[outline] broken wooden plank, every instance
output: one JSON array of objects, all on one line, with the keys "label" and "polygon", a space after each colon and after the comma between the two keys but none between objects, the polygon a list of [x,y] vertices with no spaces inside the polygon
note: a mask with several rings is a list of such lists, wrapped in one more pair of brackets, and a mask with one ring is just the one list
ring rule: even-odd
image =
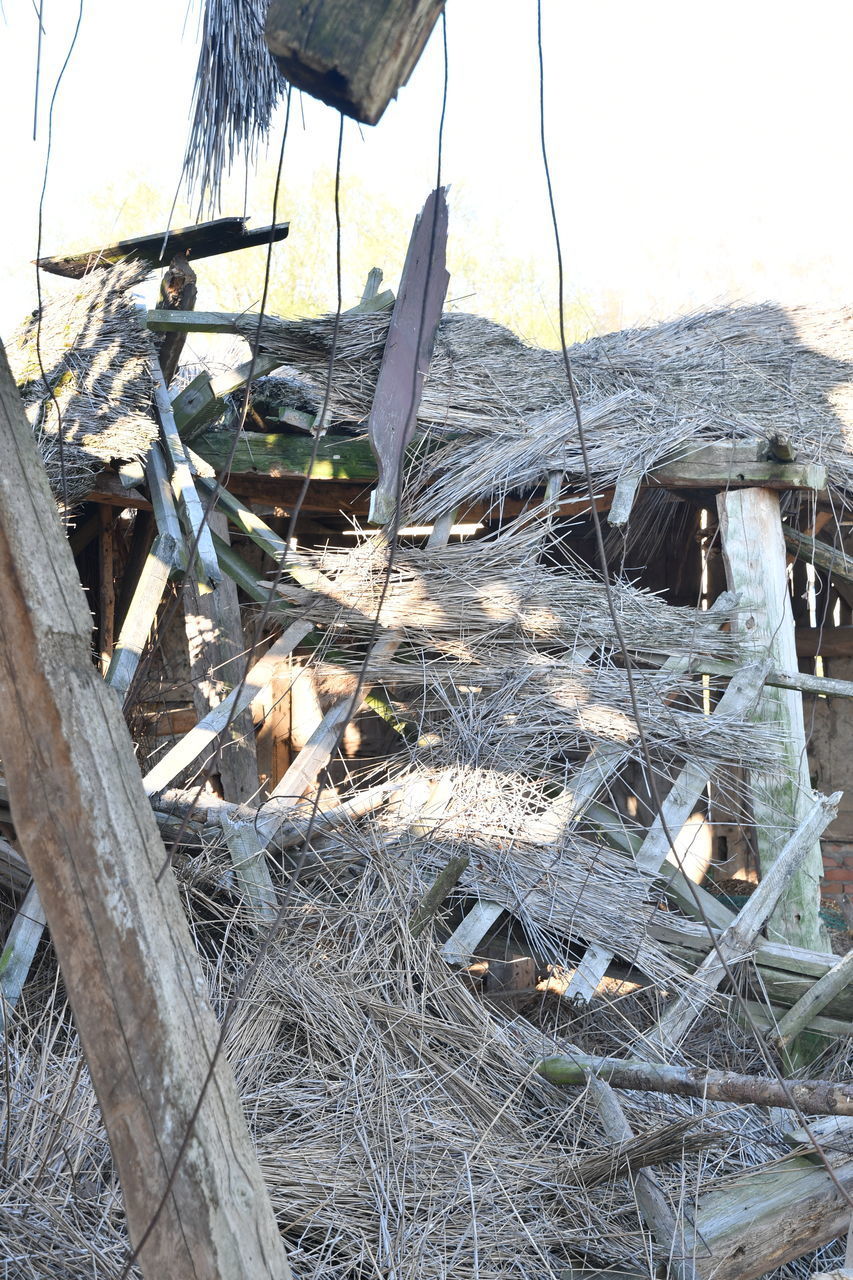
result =
[{"label": "broken wooden plank", "polygon": [[636,496],[642,479],[641,472],[629,472],[619,478],[617,482],[612,503],[608,515],[608,524],[618,528],[623,528],[628,525]]},{"label": "broken wooden plank", "polygon": [[309,621],[299,621],[292,624],[254,665],[243,682],[242,687],[238,686],[169,751],[158,762],[143,778],[144,791],[150,796],[162,791],[182,770],[194,762],[205,748],[215,741],[234,715],[245,709],[269,681],[279,663],[291,654],[293,650],[314,627]]},{"label": "broken wooden plank", "polygon": [[440,949],[443,957],[449,964],[465,965],[469,963],[486,934],[497,921],[505,909],[503,905],[492,901],[485,900],[475,904]]},{"label": "broken wooden plank", "polygon": [[145,461],[145,474],[148,485],[154,519],[164,549],[169,548],[173,557],[172,574],[181,577],[187,566],[187,550],[184,540],[184,534],[178,514],[165,460],[160,445],[154,443]]},{"label": "broken wooden plank", "polygon": [[444,6],[444,0],[363,0],[357,8],[345,0],[270,0],[266,14],[265,39],[286,81],[360,122],[374,125],[408,79]]},{"label": "broken wooden plank", "polygon": [[[191,577],[186,580],[182,593],[182,599],[194,704],[200,720],[222,702],[228,691],[240,685],[246,669],[246,649],[236,585],[225,575],[213,590],[202,593]],[[223,798],[234,803],[247,803],[257,798],[260,789],[252,719],[248,708],[240,713],[233,713],[219,740],[214,772],[218,774]],[[209,526],[222,542],[228,542],[227,522],[224,515],[214,511],[209,518]]]},{"label": "broken wooden plank", "polygon": [[755,937],[763,926],[799,867],[808,856],[813,845],[836,815],[842,793],[838,792],[828,797],[816,796],[811,810],[807,812],[766,871],[756,889],[730,926],[717,937],[716,943],[696,972],[690,985],[664,1012],[657,1025],[645,1038],[667,1050],[679,1045],[690,1028],[701,1014],[727,973],[727,968],[737,964],[751,952]]},{"label": "broken wooden plank", "polygon": [[754,445],[723,442],[686,449],[679,457],[672,458],[650,470],[645,479],[649,485],[671,489],[688,488],[730,490],[759,487],[771,490],[800,489],[819,491],[826,487],[826,468],[820,464],[799,462],[783,463],[771,458],[757,456],[760,450]]},{"label": "broken wooden plank", "polygon": [[[231,1069],[222,1054],[214,1061],[219,1033],[173,877],[162,874],[167,856],[142,788],[131,739],[117,702],[91,662],[91,617],[31,430],[0,346],[0,572],[5,586],[0,621],[0,747],[17,835],[37,885],[122,1187],[131,1243],[139,1246],[142,1273],[191,1280],[201,1275],[250,1275],[288,1280],[290,1273],[279,1231],[241,1109]],[[181,1160],[190,1131],[192,1158]]]},{"label": "broken wooden plank", "polygon": [[265,858],[266,846],[259,847],[254,819],[242,819],[223,814],[220,824],[228,846],[238,886],[253,917],[260,926],[270,926],[275,922],[278,912],[277,896]]},{"label": "broken wooden plank", "polygon": [[412,914],[410,921],[410,932],[414,938],[421,935],[430,921],[440,909],[442,904],[458,883],[469,864],[469,856],[464,854],[451,857],[440,871]]},{"label": "broken wooden plank", "polygon": [[[751,488],[719,494],[718,501],[722,550],[729,588],[741,594],[741,607],[732,624],[749,653],[769,657],[774,670],[797,671],[796,646],[778,496],[766,488]],[[771,726],[778,744],[778,759],[774,767],[749,770],[747,774],[761,874],[766,875],[785,839],[809,806],[811,790],[801,694],[773,688],[763,690],[755,715],[756,724]],[[809,855],[768,922],[768,936],[796,945],[828,950],[828,937],[820,919],[820,885],[823,869],[820,841],[816,840]]]},{"label": "broken wooden plank", "polygon": [[[702,790],[708,783],[712,770],[703,763],[692,761],[685,764],[655,818],[636,855],[636,863],[640,869],[655,873],[660,871],[671,847],[669,840],[678,834],[689,817]],[[712,715],[722,720],[729,716],[743,716],[753,706],[762,687],[769,662],[747,665],[733,678]],[[571,978],[566,993],[567,997],[581,1003],[587,1003],[591,1000],[613,957],[612,950],[602,945],[596,945],[587,951]]]},{"label": "broken wooden plank", "polygon": [[372,482],[378,477],[376,463],[366,437],[324,436],[316,447],[311,437],[281,433],[243,432],[232,453],[233,433],[211,431],[194,438],[193,449],[219,474],[230,460],[231,470],[242,474],[258,471],[269,477],[309,476],[315,480],[346,480]]},{"label": "broken wooden plank", "polygon": [[391,319],[367,426],[369,441],[378,465],[378,484],[371,498],[369,520],[375,524],[387,524],[394,518],[401,486],[405,452],[415,432],[422,390],[429,368],[449,279],[445,264],[448,220],[446,188],[438,188],[431,193],[414,223],[397,297]]},{"label": "broken wooden plank", "polygon": [[778,1023],[775,1036],[777,1045],[780,1049],[786,1048],[799,1032],[810,1026],[815,1015],[821,1013],[832,1000],[853,981],[853,949],[842,957],[791,1008]]},{"label": "broken wooden plank", "polygon": [[224,398],[244,387],[249,374],[254,379],[268,375],[281,366],[281,357],[259,352],[253,361],[247,361],[213,376],[205,372],[199,374],[172,399],[172,409],[179,434],[185,442],[190,442],[203,432],[206,425],[224,410]]},{"label": "broken wooden plank", "polygon": [[[680,1280],[700,1280],[705,1273],[699,1266],[698,1257],[700,1253],[692,1223],[684,1209],[677,1218],[656,1177],[650,1168],[642,1168],[632,1176],[633,1190],[641,1217],[652,1233],[668,1264],[668,1273]],[[635,1137],[612,1087],[596,1073],[590,1073],[586,1080],[591,1100],[607,1137],[612,1141],[623,1143]]]},{"label": "broken wooden plank", "polygon": [[621,1089],[656,1092],[687,1097],[696,1097],[742,1105],[770,1106],[790,1109],[794,1107],[808,1115],[828,1115],[853,1116],[853,1082],[801,1079],[786,1080],[783,1085],[777,1078],[742,1074],[729,1071],[592,1055],[573,1050],[570,1054],[547,1057],[536,1066],[537,1072],[552,1083],[560,1086],[583,1085],[589,1077],[595,1077]]},{"label": "broken wooden plank", "polygon": [[0,957],[0,990],[2,997],[0,1004],[0,1032],[4,1029],[5,1012],[14,1008],[20,996],[31,967],[46,925],[46,918],[36,885],[31,883],[16,913]]},{"label": "broken wooden plank", "polygon": [[156,267],[179,253],[193,260],[280,241],[288,236],[289,223],[280,223],[250,231],[245,217],[226,217],[170,231],[166,235],[162,229],[153,235],[121,240],[113,244],[75,254],[40,258],[37,265],[46,272],[80,280],[93,266],[122,262],[129,259],[144,261]]},{"label": "broken wooden plank", "polygon": [[179,557],[179,549],[169,535],[160,534],[156,540],[145,562],[125,620],[118,637],[105,678],[107,684],[115,690],[123,702],[131,685],[158,613],[160,604]]},{"label": "broken wooden plank", "polygon": [[154,403],[160,425],[162,438],[171,462],[173,490],[184,516],[190,551],[194,547],[203,583],[213,586],[221,580],[221,574],[204,510],[195,487],[187,456],[177,430],[165,382],[159,369],[155,367],[153,371],[154,387]]},{"label": "broken wooden plank", "polygon": [[101,669],[104,674],[109,667],[114,645],[115,609],[116,600],[115,586],[114,517],[108,507],[100,506],[99,510],[100,524],[99,555],[99,584],[98,633]]}]

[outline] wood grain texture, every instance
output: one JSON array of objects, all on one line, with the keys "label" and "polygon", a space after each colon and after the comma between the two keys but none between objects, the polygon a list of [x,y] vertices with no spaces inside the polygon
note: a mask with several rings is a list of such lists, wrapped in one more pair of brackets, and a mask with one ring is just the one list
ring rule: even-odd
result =
[{"label": "wood grain texture", "polygon": [[[139,1241],[162,1197],[203,1087],[218,1030],[172,876],[158,880],[166,855],[142,787],[130,737],[114,694],[95,671],[90,654],[91,620],[50,491],[3,352],[0,347],[0,575],[5,593],[0,619],[0,745],[14,822],[46,915],[122,1184],[131,1240]],[[228,1065],[218,1061],[168,1199],[144,1246],[140,1260],[145,1276],[181,1280],[248,1275],[289,1280],[288,1265]]]},{"label": "wood grain texture", "polygon": [[407,80],[444,5],[444,0],[360,0],[356,5],[350,0],[269,0],[265,30],[266,41],[284,76],[296,87],[364,123],[375,124],[393,97]]},{"label": "wood grain texture", "polygon": [[[773,667],[782,672],[797,672],[796,640],[787,580],[786,559],[778,496],[767,488],[732,491],[719,495],[718,502],[722,548],[729,588],[741,594],[742,606],[733,625],[749,652],[770,658]],[[775,688],[764,689],[755,714],[756,723],[769,726],[778,744],[777,761],[772,769],[749,771],[748,781],[756,830],[756,840],[762,876],[768,871],[789,835],[811,806],[811,793],[801,693]],[[828,950],[828,939],[819,917],[821,879],[823,870],[820,842],[815,839],[814,846],[768,922],[768,938],[818,950]]]}]

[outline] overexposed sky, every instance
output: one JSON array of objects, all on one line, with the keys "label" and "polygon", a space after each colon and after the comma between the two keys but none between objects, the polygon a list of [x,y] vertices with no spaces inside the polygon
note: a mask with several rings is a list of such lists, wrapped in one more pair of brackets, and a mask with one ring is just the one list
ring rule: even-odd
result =
[{"label": "overexposed sky", "polygon": [[[846,304],[853,285],[850,136],[853,119],[853,7],[841,0],[812,0],[812,4],[743,0],[692,6],[673,0],[543,0],[548,139],[570,287],[611,323],[641,323],[725,299]],[[196,57],[198,8],[181,0],[84,0],[80,35],[57,98],[43,237],[46,254],[86,242],[90,203],[112,193],[115,238],[140,231],[123,223],[121,192],[144,178],[156,191],[147,231],[164,225],[181,166]],[[448,0],[447,15],[450,69],[443,178],[451,184],[451,235],[474,237],[500,227],[494,253],[534,254],[544,280],[553,278],[554,260],[538,141],[538,95],[535,0]],[[4,197],[0,211],[0,334],[6,334],[32,301],[37,205],[44,163],[48,103],[78,12],[77,0],[46,0],[39,137],[31,140],[37,26],[32,0],[4,0],[0,20],[0,117],[3,121]],[[413,218],[433,182],[442,74],[440,40],[435,34],[411,80],[375,129],[347,124],[343,167]],[[306,99],[288,144],[283,216],[288,217],[287,180],[334,168],[337,114]],[[269,221],[270,209],[254,207],[250,180],[248,205],[259,225]]]}]

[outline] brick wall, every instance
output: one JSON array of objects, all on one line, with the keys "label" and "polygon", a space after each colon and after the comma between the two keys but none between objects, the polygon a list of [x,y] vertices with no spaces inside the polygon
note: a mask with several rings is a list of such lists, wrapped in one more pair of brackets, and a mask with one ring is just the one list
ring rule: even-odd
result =
[{"label": "brick wall", "polygon": [[822,840],[824,871],[822,886],[822,892],[825,897],[834,897],[843,893],[853,896],[853,843],[839,840]]}]

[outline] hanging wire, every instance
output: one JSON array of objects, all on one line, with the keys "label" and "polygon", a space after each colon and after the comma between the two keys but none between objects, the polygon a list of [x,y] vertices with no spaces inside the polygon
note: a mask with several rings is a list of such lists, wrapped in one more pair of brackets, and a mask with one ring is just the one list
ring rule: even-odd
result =
[{"label": "hanging wire", "polygon": [[64,450],[62,413],[53,387],[48,380],[43,361],[41,341],[43,304],[41,282],[41,269],[38,263],[42,253],[44,209],[52,149],[54,108],[60,86],[76,45],[83,17],[84,0],[80,0],[77,19],[67,53],[56,80],[49,104],[46,153],[38,208],[37,227],[36,264],[35,268],[37,301],[36,355],[43,384],[54,406],[57,417],[58,450],[60,465],[60,474],[63,508],[67,510],[68,496]]}]

